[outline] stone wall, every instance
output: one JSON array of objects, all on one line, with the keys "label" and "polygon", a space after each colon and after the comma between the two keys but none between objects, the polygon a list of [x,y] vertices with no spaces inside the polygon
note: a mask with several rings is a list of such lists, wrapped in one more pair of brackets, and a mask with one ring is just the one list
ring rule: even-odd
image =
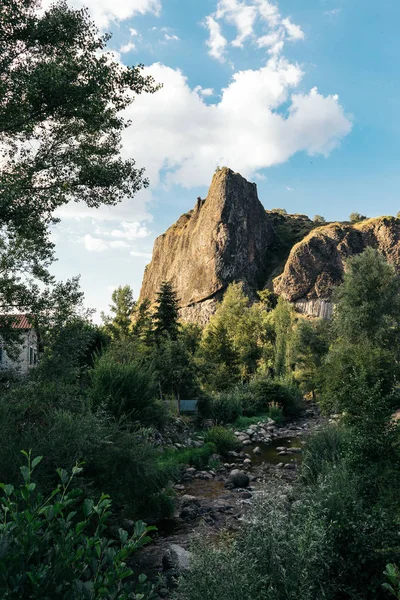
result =
[{"label": "stone wall", "polygon": [[31,368],[33,368],[37,365],[38,359],[38,336],[36,331],[32,329],[28,330],[20,331],[21,337],[21,344],[18,358],[15,360],[8,356],[4,348],[2,348],[0,367],[1,371],[11,370],[22,375],[27,374]]}]

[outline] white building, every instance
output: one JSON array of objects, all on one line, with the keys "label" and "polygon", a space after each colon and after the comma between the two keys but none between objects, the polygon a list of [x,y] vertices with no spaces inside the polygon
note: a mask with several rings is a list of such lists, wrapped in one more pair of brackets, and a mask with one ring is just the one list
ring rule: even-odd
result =
[{"label": "white building", "polygon": [[39,352],[39,338],[37,332],[30,323],[26,315],[20,314],[14,316],[12,327],[18,330],[21,338],[18,358],[15,360],[8,356],[1,340],[1,327],[0,330],[0,371],[11,370],[22,375],[27,374],[29,370],[37,365]]}]

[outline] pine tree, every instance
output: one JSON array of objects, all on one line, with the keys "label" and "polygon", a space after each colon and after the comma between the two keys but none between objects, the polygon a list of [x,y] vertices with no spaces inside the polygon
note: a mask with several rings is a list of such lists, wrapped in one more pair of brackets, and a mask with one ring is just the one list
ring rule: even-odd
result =
[{"label": "pine tree", "polygon": [[167,333],[173,341],[177,339],[179,327],[178,320],[178,301],[176,293],[171,283],[167,281],[161,282],[160,290],[157,294],[157,306],[154,314],[155,334],[157,338],[159,338]]}]

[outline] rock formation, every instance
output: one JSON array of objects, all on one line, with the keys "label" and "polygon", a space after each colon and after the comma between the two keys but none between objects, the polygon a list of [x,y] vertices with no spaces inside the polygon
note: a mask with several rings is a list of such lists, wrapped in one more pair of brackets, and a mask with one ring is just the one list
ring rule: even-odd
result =
[{"label": "rock formation", "polygon": [[257,195],[256,185],[248,182],[240,175],[226,168],[216,170],[206,200],[198,199],[195,208],[184,215],[162,235],[156,239],[151,263],[146,268],[140,295],[140,299],[148,298],[152,303],[163,279],[171,281],[177,292],[183,319],[206,322],[229,283],[236,281],[242,281],[248,294],[254,295],[256,290],[262,288],[266,279],[268,266],[267,253],[275,240],[274,230]]},{"label": "rock formation", "polygon": [[258,199],[256,185],[248,182],[241,175],[226,168],[216,170],[206,199],[198,199],[194,209],[185,214],[162,235],[156,239],[151,262],[146,268],[139,300],[147,298],[153,303],[162,281],[167,280],[173,284],[179,299],[181,318],[206,324],[231,281],[242,282],[246,293],[255,300],[257,290],[268,287],[295,304],[299,310],[311,315],[329,317],[332,312],[332,289],[342,281],[345,259],[361,252],[368,246],[376,247],[400,272],[400,220],[393,217],[369,219],[356,224],[332,223],[319,227],[305,215],[288,215],[281,211],[265,210]]},{"label": "rock formation", "polygon": [[362,252],[368,245],[375,248],[384,255],[387,260],[395,265],[396,270],[400,273],[400,220],[393,217],[380,217],[362,221],[356,224],[350,224],[332,223],[315,229],[301,241],[293,247],[291,251],[282,274],[274,280],[274,291],[296,305],[300,311],[316,316],[330,317],[332,310],[331,300],[334,287],[341,283],[343,277],[345,260],[349,257]]}]

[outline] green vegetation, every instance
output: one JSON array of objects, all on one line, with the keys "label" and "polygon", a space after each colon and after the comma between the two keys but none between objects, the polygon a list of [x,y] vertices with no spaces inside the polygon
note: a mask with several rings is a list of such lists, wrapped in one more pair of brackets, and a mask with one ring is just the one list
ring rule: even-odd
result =
[{"label": "green vegetation", "polygon": [[349,217],[350,222],[354,223],[358,223],[359,222],[367,219],[367,217],[357,212],[352,212]]},{"label": "green vegetation", "polygon": [[[143,575],[136,575],[128,565],[133,553],[149,540],[149,530],[140,519],[156,522],[175,513],[175,485],[189,466],[206,470],[240,446],[231,427],[241,429],[272,418],[278,425],[301,415],[308,399],[318,404],[324,413],[338,413],[331,423],[309,439],[298,479],[290,486],[262,492],[240,531],[197,540],[190,569],[181,578],[177,594],[186,600],[382,600],[400,597],[400,549],[399,538],[400,448],[399,425],[391,416],[400,405],[400,280],[392,265],[371,248],[347,261],[343,284],[334,292],[335,313],[330,323],[300,316],[288,301],[263,288],[254,302],[240,282],[232,282],[206,327],[180,323],[178,297],[171,280],[162,282],[153,305],[147,298],[137,304],[129,284],[113,291],[109,311],[100,327],[92,324],[90,311],[84,310],[78,277],[57,283],[50,270],[55,255],[49,227],[56,222],[55,211],[73,200],[93,208],[116,203],[147,185],[143,170],[120,155],[122,134],[128,124],[122,116],[137,94],[156,92],[159,86],[138,67],[125,67],[104,51],[109,35],[100,36],[85,10],[72,10],[61,0],[43,12],[35,0],[1,2],[0,13],[0,134],[5,151],[0,176],[0,263],[1,341],[10,356],[18,354],[19,335],[12,312],[26,313],[41,336],[40,364],[24,379],[2,372],[0,392],[0,598],[84,600],[151,600],[155,593]],[[288,215],[283,208],[267,212],[277,234],[265,279],[278,272],[293,245],[326,221],[322,216]],[[180,415],[180,399],[198,400],[198,416],[191,418]],[[131,521],[132,537],[120,527],[122,520]],[[349,220],[356,225],[367,217],[352,212]],[[23,449],[27,464],[19,466]],[[197,441],[189,443],[197,426]]]},{"label": "green vegetation", "polygon": [[228,451],[237,450],[240,448],[240,444],[237,439],[233,432],[229,429],[219,426],[215,426],[207,431],[204,438],[206,443],[214,444],[218,453],[223,455],[227,455]]},{"label": "green vegetation", "polygon": [[[383,600],[390,595],[399,596],[399,576],[400,548],[398,540],[400,476],[400,428],[391,418],[392,410],[400,405],[399,372],[400,283],[394,269],[374,250],[370,249],[348,261],[343,284],[335,294],[336,308],[332,324],[325,328],[300,322],[291,323],[286,310],[280,309],[279,326],[284,342],[279,344],[279,363],[290,371],[294,363],[293,377],[309,388],[324,409],[341,411],[341,422],[325,428],[309,440],[303,458],[300,476],[295,486],[282,492],[266,492],[254,508],[254,513],[235,539],[221,537],[216,544],[208,539],[197,539],[192,567],[180,581],[180,594],[189,600],[239,597],[245,599],[344,599]],[[237,424],[248,424],[239,417]]]},{"label": "green vegetation", "polygon": [[137,549],[150,541],[148,534],[155,527],[146,527],[142,521],[136,522],[133,534],[129,536],[123,529],[118,529],[118,541],[107,536],[107,527],[111,512],[111,499],[103,493],[97,502],[82,498],[82,491],[70,486],[83,469],[77,464],[70,474],[63,469],[57,469],[60,482],[47,498],[37,491],[33,473],[43,460],[41,456],[31,459],[31,454],[24,453],[28,463],[20,467],[23,483],[16,488],[10,484],[1,484],[2,494],[0,498],[0,534],[2,553],[0,564],[0,591],[2,599],[27,598],[40,598],[44,600],[53,600],[57,598],[72,598],[76,600],[91,598],[107,600],[111,598],[127,599],[133,597],[151,600],[155,595],[145,576],[133,577],[133,571],[127,565],[127,561]]}]

